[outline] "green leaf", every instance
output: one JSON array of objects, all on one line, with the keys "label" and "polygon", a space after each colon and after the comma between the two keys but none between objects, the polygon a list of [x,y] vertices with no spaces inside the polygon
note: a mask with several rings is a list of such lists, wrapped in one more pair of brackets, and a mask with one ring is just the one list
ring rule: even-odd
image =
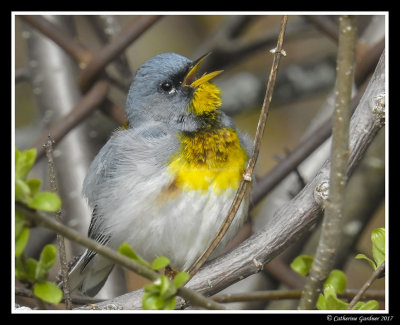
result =
[{"label": "green leaf", "polygon": [[28,258],[26,261],[25,266],[27,267],[25,268],[27,279],[31,282],[33,282],[37,280],[37,276],[36,275],[38,267],[38,261],[32,258]]},{"label": "green leaf", "polygon": [[357,310],[361,309],[361,307],[366,303],[364,302],[359,301],[353,306],[352,310]]},{"label": "green leaf", "polygon": [[326,301],[325,297],[321,294],[320,293],[316,304],[316,308],[319,310],[325,310],[327,309],[326,305]]},{"label": "green leaf", "polygon": [[379,307],[379,305],[378,301],[374,300],[370,300],[366,302],[357,302],[355,306],[351,309],[354,310],[377,310]]},{"label": "green leaf", "polygon": [[27,278],[27,276],[25,270],[24,265],[21,258],[16,258],[15,265],[15,278],[19,280],[26,280]]},{"label": "green leaf", "polygon": [[48,244],[43,249],[41,253],[39,263],[42,268],[47,271],[49,271],[54,264],[56,260],[57,254],[57,249],[54,245]]},{"label": "green leaf", "polygon": [[179,272],[174,278],[173,282],[176,289],[180,288],[182,286],[189,280],[190,276],[187,272]]},{"label": "green leaf", "polygon": [[150,264],[144,260],[137,254],[136,253],[127,242],[125,242],[121,244],[118,250],[119,253],[141,264],[145,266],[150,267]]},{"label": "green leaf", "polygon": [[144,292],[151,294],[159,294],[160,288],[158,287],[160,286],[153,283],[150,284],[148,284],[144,286]]},{"label": "green leaf", "polygon": [[355,259],[363,259],[367,261],[371,266],[374,269],[372,270],[376,270],[376,265],[374,261],[369,258],[365,255],[360,253],[355,256]]},{"label": "green leaf", "polygon": [[29,207],[34,209],[52,212],[58,211],[61,207],[61,200],[57,194],[50,192],[38,192],[40,193],[36,193],[36,194],[33,198],[28,204]]},{"label": "green leaf", "polygon": [[170,260],[166,257],[164,256],[160,256],[156,258],[152,261],[151,267],[154,270],[159,270],[165,267],[170,264]]},{"label": "green leaf", "polygon": [[347,278],[345,274],[345,273],[340,270],[335,269],[330,272],[330,273],[328,277],[324,282],[324,286],[329,285],[331,285],[335,290],[335,292],[340,294],[344,292],[346,288],[347,284]]},{"label": "green leaf", "polygon": [[385,259],[385,228],[378,228],[371,232],[372,250],[373,256],[376,263],[376,266],[379,267]]},{"label": "green leaf", "polygon": [[311,268],[314,258],[310,256],[306,255],[299,255],[294,259],[290,265],[291,268],[296,272],[303,276],[306,276],[309,272]]},{"label": "green leaf", "polygon": [[34,295],[44,301],[49,303],[56,304],[60,303],[62,299],[62,292],[60,288],[55,284],[51,282],[47,281],[43,281],[45,282],[36,283],[34,286],[33,291]]},{"label": "green leaf", "polygon": [[326,300],[326,310],[347,310],[349,305],[335,296],[329,296]]},{"label": "green leaf", "polygon": [[326,304],[325,309],[326,310],[345,310],[347,309],[349,304],[346,303],[338,298],[337,299],[335,288],[331,285],[326,285],[324,289],[324,295]]},{"label": "green leaf", "polygon": [[18,257],[22,254],[28,241],[30,232],[29,228],[23,228],[18,237],[15,238],[15,256]]},{"label": "green leaf", "polygon": [[176,296],[174,296],[165,301],[163,308],[163,310],[174,310],[175,308],[176,300]]},{"label": "green leaf", "polygon": [[29,186],[31,195],[33,196],[37,194],[35,193],[38,193],[40,189],[42,181],[39,179],[28,179],[26,182],[27,185]]},{"label": "green leaf", "polygon": [[142,306],[144,310],[159,310],[163,308],[165,303],[163,299],[162,300],[159,296],[148,293],[145,293],[142,298]]},{"label": "green leaf", "polygon": [[22,230],[24,229],[26,221],[24,217],[17,211],[15,211],[15,238],[18,238]]},{"label": "green leaf", "polygon": [[170,290],[170,282],[166,276],[165,275],[161,275],[160,280],[161,280],[160,289],[160,297],[164,299],[169,297],[171,294],[175,293],[175,288],[171,288],[174,290]]},{"label": "green leaf", "polygon": [[30,188],[28,185],[25,181],[20,179],[16,179],[15,184],[15,200],[26,204],[31,200],[31,195]]},{"label": "green leaf", "polygon": [[15,178],[18,179],[25,180],[35,161],[37,152],[35,148],[29,149],[30,150],[19,151],[18,148],[15,148]]}]

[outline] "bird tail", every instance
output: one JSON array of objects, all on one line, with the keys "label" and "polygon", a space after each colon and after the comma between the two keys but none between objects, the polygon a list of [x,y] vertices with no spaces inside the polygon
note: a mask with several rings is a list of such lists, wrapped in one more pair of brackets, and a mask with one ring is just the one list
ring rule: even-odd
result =
[{"label": "bird tail", "polygon": [[69,278],[70,290],[78,289],[83,294],[93,297],[100,291],[107,279],[114,266],[114,264],[107,259],[97,254],[90,250],[86,250],[71,268],[69,274]]}]

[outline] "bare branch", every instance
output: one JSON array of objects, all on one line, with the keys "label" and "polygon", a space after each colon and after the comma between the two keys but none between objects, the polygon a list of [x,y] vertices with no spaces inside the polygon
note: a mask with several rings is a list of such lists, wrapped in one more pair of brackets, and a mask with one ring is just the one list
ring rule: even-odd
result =
[{"label": "bare branch", "polygon": [[62,48],[78,62],[81,64],[85,64],[89,62],[92,57],[92,53],[84,46],[77,40],[66,33],[55,24],[49,21],[45,18],[41,16],[37,15],[22,15],[18,17],[20,17],[42,33],[56,43]]},{"label": "bare branch", "polygon": [[135,19],[123,28],[119,34],[114,37],[112,41],[95,54],[92,59],[84,69],[83,69],[78,77],[78,83],[82,89],[86,89],[94,79],[103,69],[107,65],[126,49],[131,43],[139,37],[156,22],[162,17],[158,16],[142,16],[138,19]]},{"label": "bare branch", "polygon": [[347,180],[346,172],[349,152],[349,131],[351,111],[350,105],[352,89],[354,66],[354,52],[356,40],[356,16],[341,16],[340,19],[339,45],[337,63],[336,95],[332,134],[331,165],[329,187],[329,196],[326,206],[322,227],[322,231],[315,258],[305,284],[299,306],[299,309],[314,309],[316,301],[321,291],[323,282],[328,276],[333,267],[342,232],[343,206],[345,187]]},{"label": "bare branch", "polygon": [[37,149],[37,157],[38,159],[44,154],[43,145],[47,140],[49,133],[57,144],[73,127],[77,125],[104,101],[109,91],[109,83],[103,80],[98,80],[93,86],[87,94],[81,98],[79,102],[72,108],[70,112],[52,125],[50,129],[45,131],[41,137],[37,141],[35,146]]},{"label": "bare branch", "polygon": [[219,243],[227,231],[237,212],[244,197],[250,189],[251,179],[258,156],[261,144],[261,140],[264,132],[270,105],[281,55],[283,55],[283,41],[288,17],[286,15],[282,17],[281,28],[279,35],[276,48],[274,50],[274,58],[263,104],[261,111],[256,133],[253,151],[252,155],[249,160],[248,165],[244,173],[243,178],[235,196],[226,218],[223,223],[216,236],[207,249],[189,270],[190,275],[195,274],[208,258]]},{"label": "bare branch", "polygon": [[[305,234],[308,230],[318,219],[322,210],[323,199],[317,196],[316,188],[329,179],[330,162],[328,159],[316,175],[295,198],[281,206],[268,220],[263,229],[251,236],[234,249],[223,255],[206,263],[187,283],[186,287],[208,296],[215,294],[228,286],[260,271],[264,265],[281,253],[301,236]],[[351,119],[350,132],[350,152],[347,175],[351,174],[367,148],[369,144],[384,124],[384,120],[381,119],[385,106],[382,101],[385,91],[385,56],[383,52],[373,76]],[[114,304],[124,309],[141,309],[142,290],[137,290],[109,300],[99,303],[100,307]]]},{"label": "bare branch", "polygon": [[[213,300],[222,303],[248,301],[271,300],[294,299],[299,299],[301,296],[301,290],[292,289],[290,290],[272,290],[260,291],[245,293],[237,293],[225,294],[217,295],[212,297]],[[367,292],[363,293],[362,297],[365,299],[370,299],[385,300],[385,290],[370,290]],[[344,293],[337,295],[341,298],[355,298],[356,294],[357,294],[361,291],[357,289],[346,289]]]},{"label": "bare branch", "polygon": [[[66,308],[68,310],[72,309],[72,305],[70,291],[70,287],[68,273],[68,264],[66,256],[64,237],[57,232],[57,246],[59,254],[60,261],[61,275],[63,294],[65,300]],[[46,153],[48,163],[49,177],[50,190],[54,193],[58,194],[58,188],[56,176],[56,172],[53,155],[53,140],[49,135],[47,143],[44,146]],[[55,212],[55,218],[58,222],[62,223],[62,213],[61,209]]]},{"label": "bare branch", "polygon": [[[27,218],[36,224],[47,228],[71,240],[88,248],[118,264],[152,281],[158,280],[160,274],[138,263],[106,246],[100,244],[94,240],[82,235],[78,232],[58,222],[38,211],[29,208],[17,201],[15,206],[18,211]],[[208,309],[226,309],[225,307],[185,287],[181,287],[178,291],[178,295],[188,300],[192,304],[196,306],[201,306]]]},{"label": "bare branch", "polygon": [[365,293],[375,280],[384,272],[385,268],[385,262],[382,262],[382,263],[373,273],[370,277],[365,283],[359,291],[354,297],[350,303],[348,307],[350,311],[360,299],[364,296],[365,296]]}]

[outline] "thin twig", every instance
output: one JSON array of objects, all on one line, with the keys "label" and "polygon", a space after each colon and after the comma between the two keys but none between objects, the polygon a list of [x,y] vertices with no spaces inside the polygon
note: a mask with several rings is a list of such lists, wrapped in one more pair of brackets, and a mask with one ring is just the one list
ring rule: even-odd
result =
[{"label": "thin twig", "polygon": [[[292,172],[321,145],[328,139],[332,132],[332,119],[330,117],[320,123],[318,127],[301,141],[296,148],[289,152],[287,156],[283,159],[268,172],[259,179],[251,195],[250,208],[254,207],[261,202],[264,197],[269,193],[288,175]],[[352,100],[351,107],[352,112],[354,112],[358,104],[364,93],[367,83],[362,85],[357,93]]]},{"label": "thin twig", "polygon": [[332,131],[331,168],[330,172],[329,195],[325,210],[321,235],[314,261],[305,285],[299,305],[299,309],[313,309],[322,287],[323,282],[327,277],[333,266],[339,243],[342,232],[343,206],[344,192],[347,179],[346,171],[348,163],[349,151],[350,106],[352,89],[354,66],[354,52],[356,40],[356,16],[342,16],[340,19],[339,43],[337,63],[336,97]]},{"label": "thin twig", "polygon": [[[95,15],[91,16],[86,16],[94,28],[94,30],[104,45],[109,42],[120,33],[121,27],[119,22],[117,16],[111,15]],[[126,52],[121,54],[114,60],[114,66],[123,80],[128,82],[132,77],[132,72],[129,65],[127,57]]]},{"label": "thin twig", "polygon": [[364,297],[366,291],[372,284],[381,274],[385,269],[385,262],[382,262],[382,263],[373,273],[370,277],[364,284],[357,294],[354,297],[347,308],[351,310],[355,305],[361,298],[363,295]]},{"label": "thin twig", "polygon": [[30,24],[38,30],[65,50],[65,52],[72,56],[79,64],[87,64],[91,60],[93,53],[88,49],[76,39],[67,34],[64,30],[60,29],[57,25],[51,22],[47,19],[41,16],[37,15],[21,15],[17,17],[19,17]]},{"label": "thin twig", "polygon": [[339,41],[338,40],[338,26],[336,22],[328,16],[324,15],[323,16],[319,15],[305,15],[304,17],[318,29],[335,42]]},{"label": "thin twig", "polygon": [[[73,304],[77,305],[90,304],[94,304],[99,303],[104,301],[105,299],[96,298],[87,296],[75,295],[71,295],[71,300]],[[20,287],[16,287],[15,290],[15,295],[18,296],[23,297],[30,298],[34,299],[35,297],[32,291],[32,290],[26,288]],[[65,302],[65,297],[63,297],[61,301],[61,302]]]},{"label": "thin twig", "polygon": [[147,16],[142,16],[138,19],[133,20],[124,27],[119,34],[114,37],[109,43],[96,53],[86,67],[83,69],[78,77],[78,83],[82,89],[87,89],[96,76],[113,60],[117,57],[134,41],[138,38],[162,17],[153,15],[149,15]]},{"label": "thin twig", "polygon": [[[122,266],[136,273],[141,276],[153,281],[157,280],[160,276],[160,274],[140,264],[125,256],[120,254],[109,247],[102,245],[86,236],[81,235],[80,233],[54,220],[43,213],[29,208],[20,202],[16,202],[15,207],[17,211],[36,224],[44,227],[64,236],[66,238],[84,246],[107,258],[113,262]],[[226,309],[225,307],[211,300],[196,292],[185,287],[178,288],[178,295],[189,301],[192,305],[199,306],[209,309]]]},{"label": "thin twig", "polygon": [[37,160],[42,157],[44,153],[43,144],[46,143],[48,135],[51,134],[56,144],[72,129],[87,117],[101,104],[102,104],[108,94],[110,87],[108,81],[99,79],[92,87],[79,101],[71,110],[69,113],[62,117],[51,126],[50,129],[45,131],[40,138],[36,141],[35,146],[37,150]]},{"label": "thin twig", "polygon": [[[312,133],[302,140],[297,147],[293,150],[281,161],[267,173],[259,179],[252,193],[252,197],[250,201],[250,208],[254,207],[290,173],[296,169],[299,164],[300,164],[331,135],[332,126],[331,117],[320,123],[320,126]],[[367,50],[365,55],[357,61],[354,73],[354,79],[358,89],[357,94],[353,97],[351,105],[353,112],[357,106],[363,93],[368,83],[368,75],[373,72],[377,65],[381,54],[384,50],[384,39],[383,39]]]},{"label": "thin twig", "polygon": [[[234,249],[208,262],[191,278],[186,287],[208,296],[213,295],[225,288],[260,271],[264,265],[280,254],[287,248],[307,233],[312,225],[319,219],[322,209],[324,200],[317,191],[318,186],[329,181],[330,160],[328,159],[314,177],[297,196],[277,209],[268,219],[263,228],[253,234]],[[383,52],[376,69],[362,98],[352,117],[350,137],[350,154],[347,175],[351,175],[371,142],[384,125],[383,119],[385,108],[384,100],[385,90],[385,52]],[[100,308],[112,304],[116,305],[123,309],[140,309],[143,290],[136,290],[121,296],[115,297],[99,304]],[[185,306],[179,301],[181,309]]]},{"label": "thin twig", "polygon": [[[288,290],[272,290],[260,291],[244,293],[237,293],[223,294],[217,295],[212,297],[213,300],[220,303],[229,303],[234,302],[255,301],[275,300],[292,299],[299,299],[301,296],[301,290],[297,289],[290,289]],[[361,293],[360,298],[368,299],[385,300],[385,290],[369,290],[371,291]],[[359,289],[346,289],[344,293],[337,295],[341,298],[356,298],[356,295],[361,292]]]},{"label": "thin twig", "polygon": [[[63,294],[65,301],[66,309],[71,310],[72,306],[70,291],[69,277],[68,274],[68,264],[66,255],[64,237],[58,233],[57,234],[56,239],[60,262],[61,274],[62,286],[63,290]],[[46,144],[44,145],[48,162],[49,182],[50,190],[54,193],[58,194],[58,188],[56,174],[55,166],[53,156],[53,139],[49,136]],[[62,223],[62,213],[61,209],[55,212],[55,218],[58,222]]]},{"label": "thin twig", "polygon": [[281,55],[283,55],[283,50],[282,46],[288,17],[286,15],[282,17],[281,28],[279,35],[276,48],[273,51],[274,57],[268,82],[266,93],[261,111],[256,133],[253,151],[247,167],[245,171],[241,182],[227,215],[216,236],[207,249],[189,270],[189,274],[192,276],[201,267],[217,246],[227,231],[236,214],[243,199],[250,189],[252,176],[259,152],[262,138],[264,132],[269,110],[270,103],[271,103],[274,86]]},{"label": "thin twig", "polygon": [[[276,35],[279,31],[280,25],[276,29],[272,28],[265,32],[259,37],[253,40],[248,40],[244,37],[238,37],[246,26],[253,21],[252,16],[232,16],[225,21],[215,32],[215,36],[202,44],[195,50],[195,57],[207,52],[212,51],[212,57],[204,63],[203,69],[209,71],[213,71],[235,63],[256,52],[275,45],[276,43]],[[294,22],[286,27],[285,40],[300,38],[304,39],[306,30],[310,30],[309,25],[302,22]]]}]

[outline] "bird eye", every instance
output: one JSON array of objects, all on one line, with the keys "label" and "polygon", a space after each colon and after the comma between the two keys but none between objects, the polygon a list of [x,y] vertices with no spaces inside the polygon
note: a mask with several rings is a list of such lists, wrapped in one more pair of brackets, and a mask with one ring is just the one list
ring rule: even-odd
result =
[{"label": "bird eye", "polygon": [[171,82],[167,81],[163,82],[161,85],[161,89],[166,92],[170,92],[172,90],[173,86]]}]

